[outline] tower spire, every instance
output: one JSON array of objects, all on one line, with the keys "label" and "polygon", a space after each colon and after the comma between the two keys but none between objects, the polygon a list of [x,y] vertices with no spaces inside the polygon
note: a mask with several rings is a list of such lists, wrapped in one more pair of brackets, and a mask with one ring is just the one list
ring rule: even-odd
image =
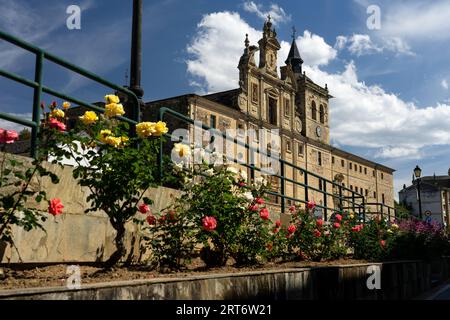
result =
[{"label": "tower spire", "polygon": [[302,65],[304,61],[302,59],[296,43],[296,30],[295,25],[292,29],[292,42],[290,50],[286,62],[285,60],[286,66],[290,64],[294,72],[294,73],[302,75]]}]

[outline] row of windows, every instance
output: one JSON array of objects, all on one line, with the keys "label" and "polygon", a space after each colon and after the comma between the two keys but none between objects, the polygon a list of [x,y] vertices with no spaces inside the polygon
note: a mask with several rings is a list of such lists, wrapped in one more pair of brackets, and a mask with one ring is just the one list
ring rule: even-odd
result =
[{"label": "row of windows", "polygon": [[[275,116],[271,114],[276,113],[276,109],[277,101],[276,99],[269,98],[268,115],[269,122],[273,124],[276,124]],[[251,98],[253,103],[259,103],[259,89],[258,84],[254,83],[252,83],[252,94]],[[291,106],[290,99],[285,99],[284,102],[284,114],[286,117],[290,117],[291,113]]]},{"label": "row of windows", "polygon": [[[349,169],[352,170],[354,169],[355,172],[358,172],[358,167],[360,173],[364,173],[366,175],[368,174],[368,170],[367,167],[363,167],[360,165],[354,164],[351,162],[349,162]],[[343,159],[341,159],[341,167],[345,168],[345,160]],[[375,177],[376,177],[376,171],[374,170],[372,170],[372,176]],[[334,166],[335,162],[335,158],[336,157],[332,156],[332,163]],[[384,179],[384,175],[382,171],[381,174],[381,179]]]},{"label": "row of windows", "polygon": [[[325,114],[326,104],[325,106],[321,104],[320,103],[319,112],[319,120],[321,124],[325,124]],[[312,101],[311,107],[312,117],[313,120],[317,121],[317,109],[315,101]]]}]

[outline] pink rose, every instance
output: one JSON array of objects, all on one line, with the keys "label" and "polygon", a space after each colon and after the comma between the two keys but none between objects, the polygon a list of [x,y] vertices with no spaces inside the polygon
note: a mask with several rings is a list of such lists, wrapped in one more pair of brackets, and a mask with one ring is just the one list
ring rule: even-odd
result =
[{"label": "pink rose", "polygon": [[260,210],[260,217],[264,220],[268,220],[269,218],[269,213],[268,209],[264,208]]},{"label": "pink rose", "polygon": [[138,207],[140,213],[145,214],[147,214],[150,210],[149,206],[147,204],[143,203]]},{"label": "pink rose", "polygon": [[318,219],[316,222],[316,226],[318,227],[322,227],[324,222],[323,221],[322,219]]},{"label": "pink rose", "polygon": [[294,212],[296,210],[296,206],[295,205],[291,205],[293,206],[290,206],[289,210],[290,212]]},{"label": "pink rose", "polygon": [[275,223],[276,227],[280,227],[281,225],[281,221],[279,220],[278,219]]},{"label": "pink rose", "polygon": [[337,229],[341,228],[340,227],[340,223],[337,222],[333,224],[333,227]]},{"label": "pink rose", "polygon": [[213,217],[212,217],[207,216],[203,218],[202,221],[203,228],[207,231],[213,231],[217,226],[217,220]]},{"label": "pink rose", "polygon": [[151,214],[149,214],[146,218],[146,220],[149,225],[153,225],[156,224],[156,220],[155,216],[154,216]]},{"label": "pink rose", "polygon": [[255,203],[261,205],[265,203],[264,199],[260,198],[255,198]]},{"label": "pink rose", "polygon": [[307,204],[307,208],[311,210],[315,208],[316,207],[316,203],[315,202],[311,200],[312,201],[308,201]]},{"label": "pink rose", "polygon": [[342,220],[342,215],[338,214],[337,215],[336,213],[335,218],[338,222],[341,222]]},{"label": "pink rose", "polygon": [[380,240],[380,244],[383,249],[386,245],[386,241],[384,240]]},{"label": "pink rose", "polygon": [[55,198],[51,200],[50,201],[48,211],[49,213],[55,216],[62,214],[62,210],[64,207],[59,198]]},{"label": "pink rose", "polygon": [[296,230],[296,226],[294,225],[290,225],[287,230],[288,230],[289,234],[293,234]]},{"label": "pink rose", "polygon": [[13,143],[18,140],[19,137],[17,132],[13,130],[10,130],[0,129],[0,143],[12,144]]},{"label": "pink rose", "polygon": [[63,123],[54,118],[50,118],[49,123],[49,127],[52,128],[56,129],[61,132],[64,132],[66,129],[66,125]]},{"label": "pink rose", "polygon": [[248,207],[248,211],[249,210],[253,212],[257,212],[259,209],[257,205],[251,205]]},{"label": "pink rose", "polygon": [[317,238],[321,236],[321,232],[319,230],[315,229],[314,232],[314,236]]}]

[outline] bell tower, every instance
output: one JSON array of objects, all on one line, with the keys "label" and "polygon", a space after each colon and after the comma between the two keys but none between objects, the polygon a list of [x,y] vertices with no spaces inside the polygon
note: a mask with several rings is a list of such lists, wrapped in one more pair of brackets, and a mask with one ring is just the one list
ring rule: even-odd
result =
[{"label": "bell tower", "polygon": [[277,67],[277,61],[278,51],[281,47],[277,39],[277,34],[274,28],[272,28],[272,24],[270,15],[269,14],[268,19],[264,24],[263,29],[263,37],[258,41],[260,52],[260,57],[259,68],[264,70],[271,75],[278,78]]}]

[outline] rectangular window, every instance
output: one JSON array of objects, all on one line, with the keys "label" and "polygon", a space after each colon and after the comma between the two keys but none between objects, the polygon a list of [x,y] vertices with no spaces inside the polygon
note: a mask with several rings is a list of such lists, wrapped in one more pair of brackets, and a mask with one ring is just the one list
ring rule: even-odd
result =
[{"label": "rectangular window", "polygon": [[364,170],[364,174],[367,175],[367,168],[365,166]]},{"label": "rectangular window", "polygon": [[382,194],[382,203],[385,204],[385,196],[386,195]]},{"label": "rectangular window", "polygon": [[342,158],[341,162],[341,166],[344,167],[345,167],[345,162]]},{"label": "rectangular window", "polygon": [[350,190],[354,191],[353,190],[353,186],[351,185],[350,185]]},{"label": "rectangular window", "polygon": [[359,169],[360,173],[362,173],[362,166],[360,164]]},{"label": "rectangular window", "polygon": [[363,188],[360,187],[360,194],[363,194]]},{"label": "rectangular window", "polygon": [[318,165],[321,166],[322,166],[322,153],[320,152],[318,152]]},{"label": "rectangular window", "polygon": [[367,197],[369,192],[368,189],[365,189],[365,196]]},{"label": "rectangular window", "polygon": [[252,83],[252,102],[257,103],[259,102],[259,93],[258,84],[254,83]]},{"label": "rectangular window", "polygon": [[373,177],[376,177],[376,174],[374,169],[373,172]]},{"label": "rectangular window", "polygon": [[377,197],[375,190],[373,194],[374,199],[378,198]]},{"label": "rectangular window", "polygon": [[383,181],[384,177],[383,173],[381,173],[381,174],[381,178]]},{"label": "rectangular window", "polygon": [[349,162],[349,169],[352,169],[352,164],[353,163]]},{"label": "rectangular window", "polygon": [[303,157],[304,153],[304,147],[303,143],[298,143],[297,148],[298,152],[298,156]]},{"label": "rectangular window", "polygon": [[210,115],[210,124],[209,126],[214,129],[216,128],[216,123],[217,117],[214,115]]},{"label": "rectangular window", "polygon": [[290,101],[289,99],[285,99],[285,109],[284,107],[285,112],[285,116],[288,117],[290,116]]},{"label": "rectangular window", "polygon": [[290,140],[286,140],[286,151],[289,153],[293,152],[292,151],[291,145],[291,141]]},{"label": "rectangular window", "polygon": [[319,190],[323,191],[323,186],[322,179],[319,179]]},{"label": "rectangular window", "polygon": [[277,100],[272,98],[269,98],[268,111],[268,122],[273,125],[277,125]]},{"label": "rectangular window", "polygon": [[332,164],[335,164],[335,159],[333,155],[332,158]]}]

